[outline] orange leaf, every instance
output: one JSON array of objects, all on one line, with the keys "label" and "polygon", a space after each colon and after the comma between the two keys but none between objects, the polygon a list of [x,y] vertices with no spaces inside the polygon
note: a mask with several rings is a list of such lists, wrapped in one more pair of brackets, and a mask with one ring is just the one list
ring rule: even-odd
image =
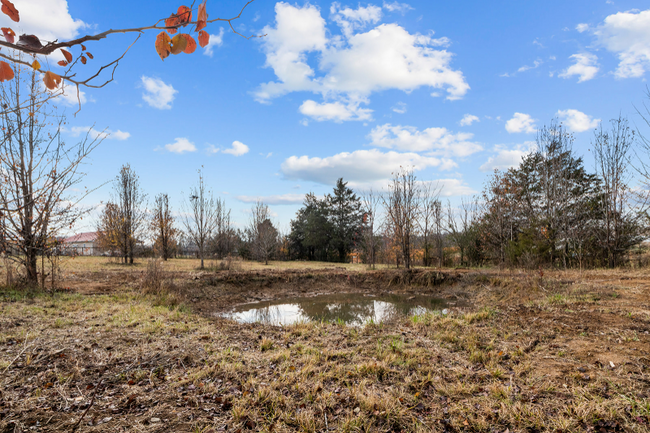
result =
[{"label": "orange leaf", "polygon": [[62,61],[57,62],[57,64],[63,67],[67,66],[68,64],[68,62],[64,60],[60,60]]},{"label": "orange leaf", "polygon": [[86,48],[82,43],[81,45],[82,51],[85,51],[86,49]]},{"label": "orange leaf", "polygon": [[61,77],[58,75],[50,71],[47,71],[44,76],[44,80],[43,80],[45,84],[48,89],[53,90],[57,88],[61,82]]},{"label": "orange leaf", "polygon": [[86,57],[82,56],[81,57],[80,59],[82,63],[83,64],[85,65],[87,61]]},{"label": "orange leaf", "polygon": [[168,57],[171,51],[171,39],[166,32],[161,32],[157,37],[156,41],[155,46],[157,52],[163,61],[167,57]]},{"label": "orange leaf", "polygon": [[1,10],[1,11],[7,15],[15,22],[19,22],[20,20],[19,13],[13,4],[13,3],[8,0],[1,0],[2,5]]},{"label": "orange leaf", "polygon": [[90,52],[86,52],[87,57],[91,59],[94,59],[94,57]]},{"label": "orange leaf", "polygon": [[183,52],[187,54],[191,54],[196,50],[197,44],[193,37],[191,35],[187,34],[182,34],[187,43],[187,45]]},{"label": "orange leaf", "polygon": [[65,50],[61,49],[61,51],[68,62],[72,62],[73,57],[71,53]]},{"label": "orange leaf", "polygon": [[178,9],[176,14],[180,22],[180,24],[185,25],[190,22],[191,22],[192,18],[192,12],[190,8],[186,6],[180,6]]},{"label": "orange leaf", "polygon": [[187,46],[187,41],[184,36],[183,34],[178,34],[171,39],[172,46],[171,49],[171,53],[174,54],[179,54],[185,50]]},{"label": "orange leaf", "polygon": [[204,0],[204,2],[199,5],[198,11],[198,15],[196,29],[195,29],[197,32],[201,30],[206,27],[207,23],[207,20],[208,16],[206,10],[206,1]]},{"label": "orange leaf", "polygon": [[[175,14],[171,14],[171,16],[165,20],[165,26],[168,27],[176,27],[181,24],[180,23],[178,18]],[[174,28],[170,28],[166,30],[171,34],[175,34],[177,30]]]},{"label": "orange leaf", "polygon": [[210,39],[210,35],[206,32],[207,31],[201,30],[198,37],[199,45],[202,47],[206,47],[204,46],[208,45]]},{"label": "orange leaf", "polygon": [[10,80],[14,78],[14,72],[12,68],[11,68],[9,64],[3,61],[0,61],[0,82],[2,82],[6,80]]},{"label": "orange leaf", "polygon": [[35,59],[31,66],[35,70],[39,70],[41,67],[40,63],[36,60]]},{"label": "orange leaf", "polygon": [[1,29],[6,40],[8,42],[12,44],[14,43],[16,34],[15,33],[11,28],[2,27]]}]

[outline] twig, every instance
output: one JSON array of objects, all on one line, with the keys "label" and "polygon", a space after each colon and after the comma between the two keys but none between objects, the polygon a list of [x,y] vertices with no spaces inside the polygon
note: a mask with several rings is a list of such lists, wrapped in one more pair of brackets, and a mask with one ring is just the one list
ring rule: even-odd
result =
[{"label": "twig", "polygon": [[89,405],[75,425],[73,426],[72,431],[74,433],[77,429],[85,416],[93,405],[95,398],[96,395],[103,382],[103,379],[101,379],[97,387],[96,387],[92,397]]},{"label": "twig", "polygon": [[26,350],[29,346],[27,346],[27,335],[25,338],[25,345],[23,349],[9,364],[3,371],[2,374],[5,374],[7,371],[11,366]]}]

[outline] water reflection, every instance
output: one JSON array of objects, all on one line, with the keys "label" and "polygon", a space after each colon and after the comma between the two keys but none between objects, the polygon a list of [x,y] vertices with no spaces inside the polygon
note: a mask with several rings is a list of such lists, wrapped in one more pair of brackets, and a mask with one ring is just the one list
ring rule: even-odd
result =
[{"label": "water reflection", "polygon": [[432,311],[441,311],[446,305],[442,299],[420,296],[407,296],[393,295],[370,297],[360,294],[331,294],[313,297],[249,304],[243,306],[225,316],[241,322],[249,323],[256,322],[273,325],[285,325],[307,321],[319,321],[342,322],[353,325],[362,325],[372,321],[376,323],[389,320],[394,317],[403,316],[417,315]]}]

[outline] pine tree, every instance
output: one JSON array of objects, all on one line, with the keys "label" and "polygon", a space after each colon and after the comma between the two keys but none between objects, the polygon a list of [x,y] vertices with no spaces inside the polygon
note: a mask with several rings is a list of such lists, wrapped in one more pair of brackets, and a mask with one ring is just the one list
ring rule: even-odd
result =
[{"label": "pine tree", "polygon": [[327,200],[329,211],[329,219],[332,226],[332,238],[331,242],[332,246],[338,253],[338,257],[341,262],[345,261],[348,255],[354,247],[362,232],[363,224],[363,213],[361,209],[361,201],[353,191],[347,187],[347,182],[343,182],[343,178],[339,178],[333,192],[333,195],[328,195]]}]

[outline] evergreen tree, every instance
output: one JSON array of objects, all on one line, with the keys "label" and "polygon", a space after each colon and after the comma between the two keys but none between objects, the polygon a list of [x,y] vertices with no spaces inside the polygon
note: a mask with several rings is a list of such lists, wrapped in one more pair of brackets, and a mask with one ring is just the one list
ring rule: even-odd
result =
[{"label": "evergreen tree", "polygon": [[339,178],[333,192],[333,195],[328,195],[327,200],[329,211],[329,218],[332,228],[332,237],[331,242],[332,246],[338,253],[338,257],[339,261],[344,262],[354,247],[356,242],[361,237],[363,226],[363,213],[361,209],[361,202],[359,198],[351,189],[347,187],[347,182],[343,182],[343,178]]}]

